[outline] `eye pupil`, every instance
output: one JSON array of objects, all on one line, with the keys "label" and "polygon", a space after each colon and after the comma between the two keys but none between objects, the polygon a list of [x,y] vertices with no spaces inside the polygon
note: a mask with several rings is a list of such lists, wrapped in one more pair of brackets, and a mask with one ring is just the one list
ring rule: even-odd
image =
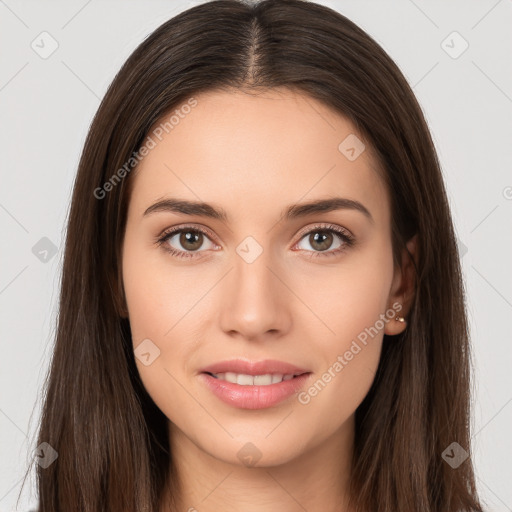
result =
[{"label": "eye pupil", "polygon": [[[192,251],[199,249],[201,247],[203,234],[199,232],[190,230],[188,231],[182,231],[180,238],[180,244],[186,249]],[[198,244],[197,242],[201,242]]]},{"label": "eye pupil", "polygon": [[[323,251],[328,249],[332,243],[333,234],[325,231],[318,231],[313,234],[309,236],[313,243],[310,242],[312,247],[316,246],[313,244],[319,244],[320,247],[316,247],[318,251]],[[320,242],[317,241],[320,239]]]}]

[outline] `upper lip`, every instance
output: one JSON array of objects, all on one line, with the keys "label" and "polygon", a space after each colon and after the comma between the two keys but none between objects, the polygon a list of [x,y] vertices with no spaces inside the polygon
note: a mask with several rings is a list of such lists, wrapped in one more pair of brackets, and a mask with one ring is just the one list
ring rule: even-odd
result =
[{"label": "upper lip", "polygon": [[231,372],[239,374],[254,375],[277,374],[289,374],[298,375],[310,372],[309,371],[283,361],[273,360],[251,361],[243,359],[234,359],[217,362],[201,369],[202,373],[222,373]]}]

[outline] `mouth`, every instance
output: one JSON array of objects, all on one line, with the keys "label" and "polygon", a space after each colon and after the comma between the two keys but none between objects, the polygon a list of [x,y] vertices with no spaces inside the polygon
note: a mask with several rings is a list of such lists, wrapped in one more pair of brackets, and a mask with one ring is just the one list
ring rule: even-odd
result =
[{"label": "mouth", "polygon": [[217,362],[201,369],[198,375],[202,383],[218,398],[231,406],[243,409],[261,409],[273,407],[289,399],[300,391],[311,380],[313,373],[308,369],[294,365],[282,360],[261,360],[257,361],[239,358]]},{"label": "mouth", "polygon": [[289,373],[287,374],[273,373],[254,375],[240,373],[228,372],[221,373],[203,372],[217,379],[242,386],[268,386],[274,384],[278,384],[284,381],[288,381],[310,372]]},{"label": "mouth", "polygon": [[199,379],[215,396],[228,405],[241,409],[267,409],[275,407],[297,395],[311,380],[313,372],[291,373],[281,373],[249,374],[230,372],[218,372],[204,371],[198,374]]}]

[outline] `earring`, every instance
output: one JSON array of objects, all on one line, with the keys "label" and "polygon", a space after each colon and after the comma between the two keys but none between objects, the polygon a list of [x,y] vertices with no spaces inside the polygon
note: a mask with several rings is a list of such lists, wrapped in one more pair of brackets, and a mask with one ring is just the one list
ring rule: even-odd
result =
[{"label": "earring", "polygon": [[400,316],[396,316],[395,319],[395,321],[402,322],[400,323],[405,323],[405,318]]}]

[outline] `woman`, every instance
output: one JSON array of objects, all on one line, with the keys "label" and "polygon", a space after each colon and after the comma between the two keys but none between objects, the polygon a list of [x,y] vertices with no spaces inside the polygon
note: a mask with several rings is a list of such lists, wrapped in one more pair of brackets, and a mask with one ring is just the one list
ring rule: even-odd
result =
[{"label": "woman", "polygon": [[219,0],[188,9],[162,25],[135,50],[114,79],[91,125],[75,181],[67,234],[56,344],[49,374],[38,442],[59,454],[51,464],[38,466],[39,511],[300,510],[378,511],[481,511],[469,452],[469,346],[460,269],[452,223],[437,156],[421,109],[401,72],[379,45],[347,18],[324,6],[298,0],[266,0],[251,5],[233,0]]}]

